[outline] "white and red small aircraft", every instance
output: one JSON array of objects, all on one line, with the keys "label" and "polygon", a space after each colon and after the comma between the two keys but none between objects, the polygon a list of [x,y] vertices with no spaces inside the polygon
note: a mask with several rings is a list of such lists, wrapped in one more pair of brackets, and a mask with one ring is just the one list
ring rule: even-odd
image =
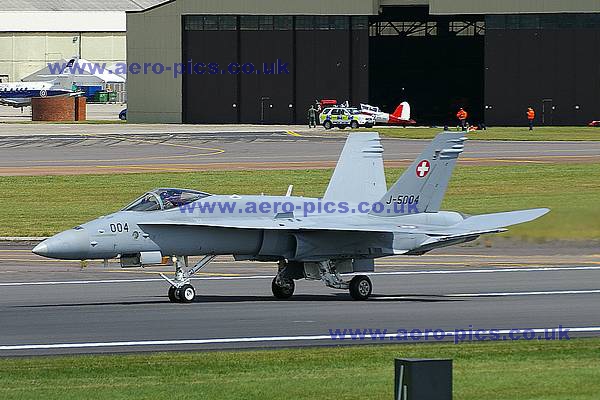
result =
[{"label": "white and red small aircraft", "polygon": [[374,116],[376,124],[405,125],[413,125],[417,123],[410,118],[410,106],[408,102],[402,102],[396,109],[393,114],[389,114],[381,111],[379,107],[375,107],[367,104],[361,104],[361,113],[364,114]]}]

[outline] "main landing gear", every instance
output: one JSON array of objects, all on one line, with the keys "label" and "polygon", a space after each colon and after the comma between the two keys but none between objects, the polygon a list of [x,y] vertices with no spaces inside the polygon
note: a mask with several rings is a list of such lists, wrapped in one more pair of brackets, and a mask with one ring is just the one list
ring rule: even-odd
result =
[{"label": "main landing gear", "polygon": [[208,264],[217,256],[214,255],[207,255],[191,268],[188,268],[188,261],[187,257],[173,257],[176,271],[174,279],[170,279],[161,273],[160,276],[168,282],[170,283],[171,287],[169,288],[168,295],[170,301],[180,303],[191,303],[195,299],[196,293],[194,288],[191,284],[191,277]]},{"label": "main landing gear", "polygon": [[[365,300],[369,298],[372,292],[372,283],[367,275],[356,275],[349,281],[344,280],[336,269],[336,260],[328,260],[315,263],[308,263],[306,267],[304,263],[300,262],[280,261],[277,275],[272,281],[271,287],[273,295],[278,299],[287,299],[293,296],[295,289],[294,280],[300,279],[319,280],[323,281],[327,287],[344,290],[348,290],[353,300]],[[194,301],[196,294],[195,290],[191,283],[191,277],[211,262],[217,256],[208,254],[192,267],[188,268],[188,258],[175,256],[173,260],[175,267],[175,278],[170,278],[161,273],[160,276],[169,283],[168,297],[171,302],[178,303],[190,303]]]},{"label": "main landing gear", "polygon": [[278,299],[288,299],[293,295],[295,288],[294,279],[300,279],[304,277],[301,263],[289,262],[282,260],[278,264],[278,272],[276,276],[272,281],[271,287],[273,295]]},{"label": "main landing gear", "polygon": [[312,274],[306,273],[302,263],[291,263],[282,261],[280,262],[277,276],[272,280],[272,292],[275,297],[279,299],[288,299],[293,295],[295,287],[294,279],[300,279],[304,278],[314,280],[320,280],[324,282],[326,286],[337,289],[348,290],[351,296],[354,300],[365,300],[369,298],[372,293],[373,286],[371,281],[368,276],[362,275],[356,275],[349,281],[345,281],[336,270],[334,261],[329,260],[318,263],[318,273]]},{"label": "main landing gear", "polygon": [[372,292],[372,283],[368,276],[361,275],[357,275],[352,278],[349,285],[349,290],[351,297],[355,300],[365,300],[369,298]]}]

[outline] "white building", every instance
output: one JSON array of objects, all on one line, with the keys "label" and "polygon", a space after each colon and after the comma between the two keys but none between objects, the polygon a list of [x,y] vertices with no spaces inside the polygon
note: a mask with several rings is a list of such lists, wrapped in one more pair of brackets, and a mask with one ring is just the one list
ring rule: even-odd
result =
[{"label": "white building", "polygon": [[49,63],[77,55],[93,62],[112,64],[126,61],[126,19],[125,12],[139,10],[161,3],[161,0],[0,0],[0,82],[17,81],[41,69]]}]

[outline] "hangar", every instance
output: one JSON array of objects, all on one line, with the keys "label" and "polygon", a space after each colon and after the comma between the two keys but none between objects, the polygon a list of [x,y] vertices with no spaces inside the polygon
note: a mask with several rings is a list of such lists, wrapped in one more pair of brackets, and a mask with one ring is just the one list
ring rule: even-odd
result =
[{"label": "hangar", "polygon": [[53,62],[69,58],[75,55],[108,65],[125,60],[126,51],[125,39],[126,18],[125,11],[143,9],[159,3],[159,0],[105,0],[101,2],[85,0],[0,0],[0,82],[18,81]]},{"label": "hangar", "polygon": [[[161,64],[169,72],[176,64],[188,61],[219,64],[216,73],[130,73],[128,79],[128,118],[130,122],[207,123],[305,123],[307,108],[317,99],[332,98],[353,103],[368,102],[389,110],[405,99],[411,103],[415,119],[422,123],[437,124],[453,123],[456,109],[462,106],[470,111],[472,122],[485,122],[490,125],[520,125],[526,122],[524,115],[527,106],[537,109],[540,122],[547,125],[578,125],[599,117],[600,6],[593,0],[556,1],[514,0],[500,2],[488,0],[333,0],[326,1],[250,0],[170,0],[150,8],[127,12],[127,59],[130,64]],[[280,62],[288,66],[279,73],[268,74],[256,72],[262,65]],[[250,73],[232,73],[225,67],[233,63],[239,67],[249,62],[258,67]]]}]

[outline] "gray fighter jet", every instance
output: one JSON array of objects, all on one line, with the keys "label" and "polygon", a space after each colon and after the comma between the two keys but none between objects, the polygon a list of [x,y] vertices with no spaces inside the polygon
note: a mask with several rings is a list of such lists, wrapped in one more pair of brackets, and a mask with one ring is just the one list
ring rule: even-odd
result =
[{"label": "gray fighter jet", "polygon": [[[371,295],[372,283],[365,273],[374,272],[374,259],[394,255],[421,255],[434,249],[471,241],[483,234],[503,232],[509,226],[533,220],[549,212],[544,208],[471,216],[440,209],[452,172],[466,140],[463,132],[443,132],[435,138],[388,191],[385,179],[381,144],[378,133],[351,133],[348,138],[323,198],[310,198],[291,196],[291,187],[286,196],[268,196],[216,195],[188,189],[158,189],[148,192],[120,211],[94,220],[58,234],[42,242],[32,250],[36,254],[52,258],[82,260],[119,258],[122,267],[142,267],[167,264],[174,266],[174,277],[161,276],[170,284],[169,299],[174,302],[192,302],[196,294],[190,278],[219,255],[233,255],[236,260],[278,262],[278,272],[272,283],[272,291],[275,297],[282,299],[292,297],[297,279],[321,280],[330,288],[349,290],[352,298],[363,301]],[[195,265],[188,264],[188,256],[205,256]]]}]

